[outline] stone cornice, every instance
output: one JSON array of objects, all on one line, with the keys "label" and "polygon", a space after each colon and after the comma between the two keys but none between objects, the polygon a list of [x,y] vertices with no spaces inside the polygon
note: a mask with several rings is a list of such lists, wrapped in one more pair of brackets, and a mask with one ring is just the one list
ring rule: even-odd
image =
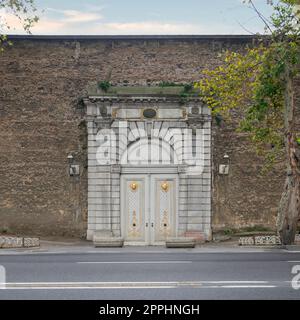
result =
[{"label": "stone cornice", "polygon": [[184,104],[188,102],[198,102],[202,103],[202,101],[200,97],[191,96],[184,99],[183,99],[179,96],[169,96],[171,95],[165,96],[147,96],[145,95],[141,96],[125,95],[121,96],[120,95],[116,96],[89,96],[88,98],[84,99],[85,104],[89,103],[104,102],[130,103],[138,103],[145,102],[143,103],[152,102],[173,102],[177,103]]}]

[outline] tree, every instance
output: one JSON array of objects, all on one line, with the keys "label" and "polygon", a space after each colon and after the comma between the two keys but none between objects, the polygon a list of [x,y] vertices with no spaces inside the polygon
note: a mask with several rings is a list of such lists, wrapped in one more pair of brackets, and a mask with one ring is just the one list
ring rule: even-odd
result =
[{"label": "tree", "polygon": [[[8,39],[7,35],[5,34],[5,30],[10,30],[11,26],[6,21],[3,13],[7,12],[12,14],[17,17],[26,33],[30,33],[30,31],[33,25],[38,22],[39,18],[36,14],[37,10],[34,3],[34,0],[0,0],[0,52],[4,50],[5,44],[12,44]],[[1,15],[2,12],[2,17]]]},{"label": "tree", "polygon": [[224,117],[230,117],[232,109],[239,109],[242,114],[242,119],[239,124],[239,130],[247,132],[258,153],[264,155],[268,165],[272,165],[276,160],[281,159],[284,153],[286,162],[287,172],[284,188],[278,211],[277,228],[284,244],[291,244],[294,240],[300,215],[300,141],[295,124],[295,114],[296,108],[293,97],[293,80],[299,70],[300,54],[300,28],[299,7],[295,6],[300,0],[282,0],[278,5],[271,4],[274,8],[274,12],[269,21],[257,9],[252,1],[247,1],[253,8],[264,22],[267,35],[263,37],[257,37],[257,42],[255,46],[249,47],[243,52],[226,52],[223,64],[215,69],[204,71],[204,79],[196,84],[204,100],[212,110],[212,114]]}]

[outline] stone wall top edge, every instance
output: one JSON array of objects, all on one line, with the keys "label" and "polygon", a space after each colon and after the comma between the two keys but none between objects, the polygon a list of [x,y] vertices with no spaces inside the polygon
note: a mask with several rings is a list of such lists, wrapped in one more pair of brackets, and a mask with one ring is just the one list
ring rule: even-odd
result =
[{"label": "stone wall top edge", "polygon": [[153,40],[157,41],[162,40],[193,41],[206,41],[204,40],[213,41],[242,41],[240,42],[251,41],[256,39],[259,37],[256,35],[8,35],[9,39],[14,41],[18,40],[41,41],[97,41],[95,40],[104,41],[134,41],[141,40],[145,41],[149,40]]}]

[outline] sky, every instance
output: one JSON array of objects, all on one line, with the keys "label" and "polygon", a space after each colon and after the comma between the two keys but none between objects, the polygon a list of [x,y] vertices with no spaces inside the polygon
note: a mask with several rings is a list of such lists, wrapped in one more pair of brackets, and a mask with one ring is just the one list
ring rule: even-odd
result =
[{"label": "sky", "polygon": [[[35,0],[39,13],[40,21],[32,30],[32,34],[39,35],[132,35],[158,35],[163,34],[167,35],[182,34],[240,34],[263,33],[265,27],[255,12],[240,0],[85,0]],[[8,12],[1,11],[0,15],[13,27],[6,33],[13,34],[24,34],[17,19]],[[267,0],[253,0],[257,7],[265,16],[269,17],[271,13],[271,7],[267,4]]]}]

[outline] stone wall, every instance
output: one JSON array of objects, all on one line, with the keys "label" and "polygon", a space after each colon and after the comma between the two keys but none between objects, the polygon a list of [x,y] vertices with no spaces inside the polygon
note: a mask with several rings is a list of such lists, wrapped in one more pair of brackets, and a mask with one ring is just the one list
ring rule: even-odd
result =
[{"label": "stone wall", "polygon": [[[31,235],[49,235],[84,236],[87,228],[87,189],[86,128],[82,120],[84,111],[79,101],[86,93],[85,89],[89,83],[109,79],[113,84],[126,85],[138,85],[155,84],[161,81],[182,82],[190,82],[200,79],[203,68],[212,68],[220,64],[220,53],[226,49],[239,50],[254,40],[250,37],[96,37],[84,38],[60,37],[17,37],[13,38],[14,45],[6,50],[0,57],[0,232]],[[249,143],[244,136],[234,132],[227,123],[221,127],[213,126],[213,221],[215,229],[244,227],[259,224],[274,228],[277,208],[282,185],[281,167],[275,168],[267,175],[260,177],[259,172],[262,162],[249,147]],[[80,164],[81,173],[79,178],[69,176],[67,155],[74,153],[75,162]],[[230,157],[230,170],[228,176],[218,175],[218,168],[226,152]]]}]

